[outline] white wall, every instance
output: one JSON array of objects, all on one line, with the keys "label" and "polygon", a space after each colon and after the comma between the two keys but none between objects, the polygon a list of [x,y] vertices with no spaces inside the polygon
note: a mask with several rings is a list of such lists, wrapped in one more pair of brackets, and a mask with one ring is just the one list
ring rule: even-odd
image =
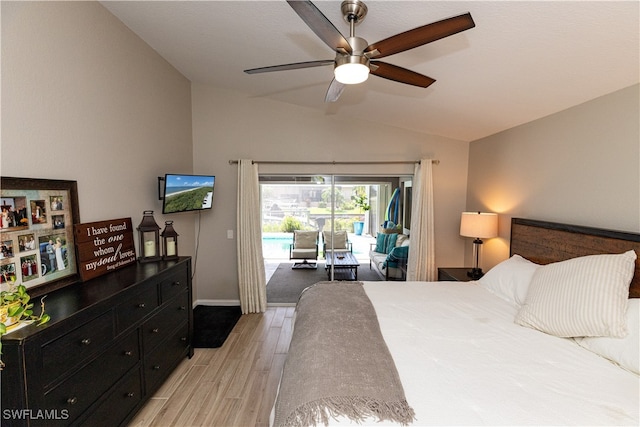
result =
[{"label": "white wall", "polygon": [[[2,21],[1,96],[2,129],[0,173],[4,176],[74,180],[78,181],[80,220],[85,223],[131,216],[134,227],[139,224],[144,210],[154,209],[156,221],[163,227],[163,219],[157,189],[157,177],[167,172],[188,172],[192,171],[191,101],[190,82],[97,2],[1,2]],[[186,255],[194,253],[194,216],[176,217],[175,229],[179,234],[180,250]]]},{"label": "white wall", "polygon": [[[635,232],[640,232],[640,95],[640,84],[627,88],[549,116],[474,142],[470,144],[467,206],[469,210],[486,210],[500,213],[500,237],[486,241],[484,251],[485,269],[508,257],[510,224],[510,217],[520,217]],[[466,260],[471,260],[469,243]]]},{"label": "white wall", "polygon": [[[194,170],[199,173],[212,173],[216,175],[216,186],[213,211],[201,214],[202,228],[196,275],[198,279],[197,299],[238,300],[236,240],[226,240],[226,230],[236,230],[237,166],[230,166],[228,160],[243,158],[258,160],[317,161],[349,161],[416,160],[424,157],[440,159],[441,163],[434,167],[436,242],[436,263],[440,266],[454,266],[462,263],[464,241],[459,238],[459,216],[465,205],[468,143],[389,127],[370,122],[342,120],[339,116],[329,116],[319,112],[259,98],[249,98],[241,94],[201,85],[193,84],[193,109]],[[413,173],[413,166],[285,166],[264,165],[259,167],[260,173],[341,173],[368,174]]]}]

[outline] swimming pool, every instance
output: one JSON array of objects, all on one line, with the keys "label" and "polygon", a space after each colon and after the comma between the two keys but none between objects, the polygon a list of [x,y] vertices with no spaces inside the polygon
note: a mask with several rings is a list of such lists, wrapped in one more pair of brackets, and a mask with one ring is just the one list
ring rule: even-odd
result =
[{"label": "swimming pool", "polygon": [[289,259],[289,249],[290,245],[293,241],[292,237],[292,233],[263,233],[262,239],[263,257],[266,258],[270,258]]}]

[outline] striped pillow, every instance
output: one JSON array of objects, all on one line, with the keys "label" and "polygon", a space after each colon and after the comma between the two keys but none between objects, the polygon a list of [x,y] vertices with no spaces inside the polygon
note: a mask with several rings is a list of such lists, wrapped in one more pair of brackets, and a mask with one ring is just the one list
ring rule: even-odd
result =
[{"label": "striped pillow", "polygon": [[626,336],[627,332],[625,315],[627,306],[629,287],[635,268],[636,253],[632,250],[622,254],[594,255],[576,258],[539,267],[534,274],[524,303],[515,318],[515,323],[560,337],[606,336],[622,338]]},{"label": "striped pillow", "polygon": [[387,254],[396,246],[396,242],[399,234],[392,234],[378,233],[375,252]]}]

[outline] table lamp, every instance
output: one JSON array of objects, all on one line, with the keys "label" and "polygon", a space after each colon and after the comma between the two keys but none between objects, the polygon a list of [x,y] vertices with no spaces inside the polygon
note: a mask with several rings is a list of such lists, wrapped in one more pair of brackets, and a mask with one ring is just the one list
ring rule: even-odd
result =
[{"label": "table lamp", "polygon": [[472,270],[468,271],[466,275],[475,280],[481,278],[483,274],[482,269],[479,267],[481,247],[483,243],[482,238],[492,238],[497,236],[498,215],[494,213],[468,212],[463,212],[461,216],[460,235],[466,237],[473,237],[473,254],[474,264]]}]

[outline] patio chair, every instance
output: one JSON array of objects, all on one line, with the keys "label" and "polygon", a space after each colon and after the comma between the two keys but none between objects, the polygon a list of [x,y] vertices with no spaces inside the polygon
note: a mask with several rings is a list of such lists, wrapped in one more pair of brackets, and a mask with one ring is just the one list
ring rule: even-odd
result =
[{"label": "patio chair", "polygon": [[347,231],[343,230],[335,231],[334,234],[333,248],[332,249],[331,233],[330,231],[323,231],[322,235],[323,239],[323,252],[326,259],[327,251],[331,251],[333,249],[336,252],[353,252],[352,243],[348,240],[348,236]]},{"label": "patio chair", "polygon": [[[318,240],[319,232],[315,230],[309,231],[295,230],[293,233],[293,242],[290,246],[290,259],[302,260],[302,262],[295,262],[292,267],[294,269],[308,268],[317,269],[318,248]],[[313,262],[309,262],[309,260],[313,260]]]}]

